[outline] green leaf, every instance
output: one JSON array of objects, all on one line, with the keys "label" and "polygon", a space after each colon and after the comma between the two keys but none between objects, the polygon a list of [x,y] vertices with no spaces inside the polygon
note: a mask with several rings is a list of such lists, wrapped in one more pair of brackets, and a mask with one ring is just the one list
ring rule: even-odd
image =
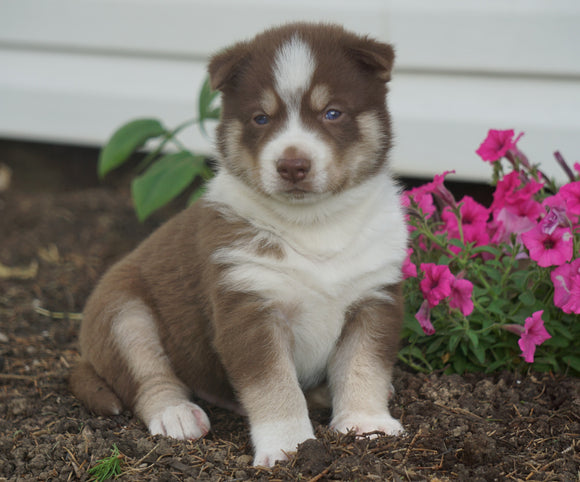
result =
[{"label": "green leaf", "polygon": [[501,256],[503,253],[502,251],[494,246],[490,245],[486,245],[482,246],[479,246],[472,249],[472,254],[477,254],[485,252],[489,253],[495,256],[496,258]]},{"label": "green leaf", "polygon": [[204,124],[206,120],[219,120],[221,108],[217,107],[214,107],[214,102],[219,93],[218,91],[212,91],[210,85],[209,78],[206,78],[199,95],[198,111],[199,115],[200,129],[204,135],[207,135]]},{"label": "green leaf", "polygon": [[449,337],[448,348],[450,353],[454,353],[460,340],[460,336],[458,335],[453,335]]},{"label": "green leaf", "polygon": [[484,347],[480,346],[474,346],[476,347],[472,347],[472,353],[474,353],[480,365],[484,365],[485,363],[485,353],[486,351]]},{"label": "green leaf", "polygon": [[525,291],[518,296],[519,300],[526,306],[533,306],[536,300],[533,293],[529,291]]},{"label": "green leaf", "polygon": [[459,248],[462,250],[466,249],[464,244],[460,239],[456,238],[452,238],[450,239],[449,240],[449,244]]},{"label": "green leaf", "polygon": [[468,331],[466,333],[474,348],[477,348],[479,345],[479,341],[478,337],[474,332]]},{"label": "green leaf", "polygon": [[568,365],[574,370],[579,373],[580,373],[580,358],[572,355],[568,355],[563,357],[563,361]]},{"label": "green leaf", "polygon": [[[434,369],[424,356],[421,350],[415,346],[409,345],[404,347],[399,350],[398,355],[399,359],[416,369],[425,372],[429,372]],[[418,364],[423,364],[425,368],[420,365]]]},{"label": "green leaf", "polygon": [[465,373],[467,366],[466,360],[461,357],[457,356],[453,359],[452,364],[453,368],[455,372],[456,373],[461,374]]},{"label": "green leaf", "polygon": [[123,164],[135,150],[142,146],[150,139],[164,135],[168,132],[157,119],[138,119],[127,123],[116,130],[111,137],[100,153],[98,163],[98,173],[102,179],[107,173]]},{"label": "green leaf", "polygon": [[188,205],[192,205],[194,203],[203,196],[204,193],[206,192],[207,188],[206,184],[204,184],[200,186],[193,192],[188,201]]},{"label": "green leaf", "polygon": [[437,264],[440,265],[449,265],[451,261],[451,258],[448,256],[443,255],[438,259]]},{"label": "green leaf", "polygon": [[495,314],[501,317],[505,317],[504,307],[509,303],[506,300],[502,299],[496,299],[487,306],[487,310],[490,312]]},{"label": "green leaf", "polygon": [[432,342],[428,344],[426,351],[426,354],[431,354],[440,350],[442,345],[445,340],[445,338],[443,337],[439,337]]},{"label": "green leaf", "polygon": [[551,346],[560,348],[564,348],[568,347],[570,343],[569,340],[565,339],[564,337],[558,336],[553,336],[545,342],[546,346]]},{"label": "green leaf", "polygon": [[497,282],[499,282],[500,281],[502,277],[502,273],[500,272],[496,269],[490,266],[483,265],[479,267],[489,278]]},{"label": "green leaf", "polygon": [[486,367],[485,371],[486,373],[490,373],[500,368],[500,367],[504,367],[507,365],[506,360],[502,359],[493,362]]},{"label": "green leaf", "polygon": [[204,168],[204,156],[197,156],[187,151],[182,151],[177,153],[165,155],[157,161],[142,175],[134,179],[132,183],[132,194],[139,220],[143,221],[153,212],[167,203],[188,187],[195,178]]}]

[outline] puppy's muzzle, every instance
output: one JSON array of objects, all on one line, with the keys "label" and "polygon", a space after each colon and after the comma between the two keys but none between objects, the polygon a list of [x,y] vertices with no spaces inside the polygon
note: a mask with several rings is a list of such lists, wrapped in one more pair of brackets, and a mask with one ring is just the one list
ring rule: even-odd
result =
[{"label": "puppy's muzzle", "polygon": [[277,161],[276,165],[277,171],[281,178],[291,183],[296,184],[305,180],[311,168],[311,163],[309,159],[295,158],[282,158]]}]

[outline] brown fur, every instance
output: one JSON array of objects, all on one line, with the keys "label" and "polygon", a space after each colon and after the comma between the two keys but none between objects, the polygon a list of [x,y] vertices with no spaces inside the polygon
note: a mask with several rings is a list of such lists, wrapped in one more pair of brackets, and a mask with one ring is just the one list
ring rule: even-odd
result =
[{"label": "brown fur", "polygon": [[[239,44],[214,57],[209,66],[212,88],[222,90],[224,94],[222,105],[222,121],[218,129],[219,148],[225,161],[224,166],[244,179],[257,190],[261,188],[253,177],[257,172],[255,161],[260,148],[285,122],[285,108],[278,98],[276,114],[265,112],[272,116],[272,124],[268,129],[256,130],[245,122],[261,109],[260,99],[256,97],[256,92],[268,92],[273,82],[271,65],[258,59],[273,58],[276,49],[296,31],[313,47],[314,55],[319,60],[310,91],[304,98],[301,112],[303,121],[312,128],[317,130],[334,148],[334,155],[340,175],[335,176],[333,191],[338,192],[357,184],[377,172],[386,160],[386,152],[391,147],[390,120],[385,103],[386,87],[385,82],[389,80],[394,58],[394,51],[390,46],[352,34],[337,26],[302,24],[294,24],[278,29],[269,30],[255,38],[253,42]],[[365,163],[353,170],[352,157],[343,155],[361,140],[355,120],[363,112],[376,114],[382,128],[380,147],[370,156],[365,157]],[[348,111],[338,122],[328,125],[325,130],[320,130],[318,118],[321,112],[313,111],[309,106],[312,92],[319,84],[327,85],[338,105],[327,106]],[[243,126],[238,144],[249,150],[249,155],[238,154],[229,149],[230,139],[228,128],[233,124]],[[366,89],[360,89],[360,85],[365,85]],[[371,164],[370,159],[377,160]]]},{"label": "brown fur", "polygon": [[[300,314],[300,302],[286,303],[261,296],[243,286],[225,281],[231,267],[227,257],[218,256],[224,249],[239,246],[260,260],[284,261],[288,253],[274,226],[261,230],[226,206],[203,199],[169,221],[105,274],[86,304],[80,336],[82,360],[71,375],[71,389],[90,409],[101,414],[118,414],[122,405],[148,413],[157,411],[164,392],[192,394],[247,414],[260,428],[260,444],[265,445],[269,435],[269,422],[298,420],[298,439],[287,438],[288,449],[311,433],[304,399],[293,360],[294,336],[290,323]],[[222,168],[255,190],[261,192],[257,160],[261,147],[283,126],[286,106],[273,88],[272,66],[263,60],[273,58],[277,49],[298,30],[311,47],[318,63],[308,92],[304,93],[300,119],[332,148],[333,161],[328,191],[335,194],[358,185],[381,171],[391,142],[390,121],[385,102],[386,82],[390,77],[394,54],[391,47],[344,31],[339,27],[296,24],[265,32],[250,42],[241,43],[213,57],[209,69],[212,87],[223,92],[222,119],[217,133]],[[338,322],[342,330],[329,361],[328,376],[336,418],[360,411],[373,417],[386,402],[402,317],[400,285],[383,288],[385,296],[373,291],[368,298],[354,302]],[[263,130],[251,120],[265,109],[273,122]],[[325,109],[345,110],[338,121],[321,122]],[[328,391],[312,385],[313,399],[324,402]],[[284,155],[293,158],[302,157],[300,150],[289,146]],[[264,463],[272,464],[274,455],[262,454]],[[122,351],[134,349],[132,358]],[[157,397],[150,407],[146,400]]]}]

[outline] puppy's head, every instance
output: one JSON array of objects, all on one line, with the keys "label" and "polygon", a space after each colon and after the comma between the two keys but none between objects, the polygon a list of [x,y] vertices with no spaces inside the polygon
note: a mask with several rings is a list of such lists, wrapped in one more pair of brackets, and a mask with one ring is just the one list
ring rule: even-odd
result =
[{"label": "puppy's head", "polygon": [[390,78],[394,55],[391,46],[345,31],[342,27],[320,24],[291,24],[264,32],[250,41],[239,43],[213,57],[209,66],[211,87],[222,92],[222,117],[218,130],[218,143],[223,165],[231,173],[262,193],[286,201],[313,201],[356,185],[374,174],[386,161],[386,153],[390,146],[390,124],[385,102],[386,84]]}]

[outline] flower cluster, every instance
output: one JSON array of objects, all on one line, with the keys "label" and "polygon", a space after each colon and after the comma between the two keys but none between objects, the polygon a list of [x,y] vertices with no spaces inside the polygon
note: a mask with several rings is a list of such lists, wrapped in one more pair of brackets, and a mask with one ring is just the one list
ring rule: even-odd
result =
[{"label": "flower cluster", "polygon": [[490,130],[487,137],[476,152],[482,160],[492,164],[494,189],[492,201],[487,208],[468,195],[457,201],[443,183],[449,171],[435,177],[433,181],[404,193],[403,202],[408,211],[409,228],[413,242],[404,265],[406,309],[404,336],[408,341],[401,351],[401,358],[416,368],[427,371],[439,368],[457,372],[514,368],[524,360],[538,369],[580,372],[580,354],[578,350],[580,331],[580,163],[571,169],[558,152],[554,155],[568,176],[570,182],[559,187],[534,165],[516,145],[523,134],[515,136],[513,130]]}]

